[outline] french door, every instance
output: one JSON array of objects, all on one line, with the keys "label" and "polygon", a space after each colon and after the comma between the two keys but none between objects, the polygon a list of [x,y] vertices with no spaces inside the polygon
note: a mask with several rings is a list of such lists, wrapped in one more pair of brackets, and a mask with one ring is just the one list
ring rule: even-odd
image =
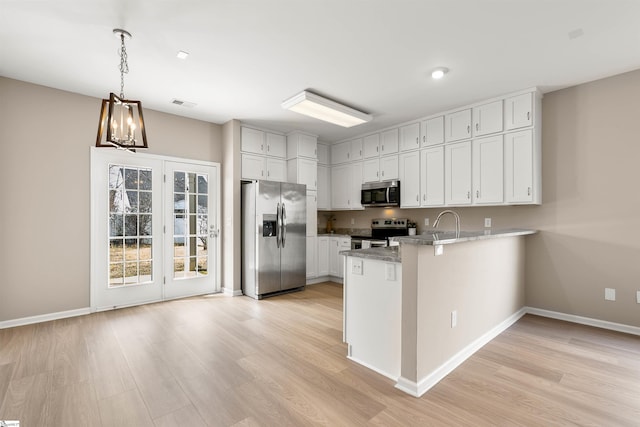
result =
[{"label": "french door", "polygon": [[218,231],[219,203],[219,165],[207,162],[185,161],[165,157],[93,148],[91,157],[92,173],[91,193],[92,205],[91,221],[92,225],[91,307],[94,311],[219,291],[220,276],[219,269],[220,261]]}]

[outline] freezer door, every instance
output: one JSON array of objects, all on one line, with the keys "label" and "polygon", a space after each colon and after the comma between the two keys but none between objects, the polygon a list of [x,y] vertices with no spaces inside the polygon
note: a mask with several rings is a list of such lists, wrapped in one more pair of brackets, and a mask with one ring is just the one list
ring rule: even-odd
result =
[{"label": "freezer door", "polygon": [[283,228],[281,254],[281,268],[282,284],[281,289],[285,290],[304,286],[306,282],[306,185],[288,183],[281,183],[282,193],[282,216]]},{"label": "freezer door", "polygon": [[278,227],[272,228],[275,220],[277,219],[278,209],[280,202],[280,183],[268,181],[258,181],[258,191],[256,197],[256,221],[258,225],[257,236],[257,276],[258,276],[256,293],[260,295],[281,290],[280,269],[280,261],[281,255],[278,246],[279,232]]}]

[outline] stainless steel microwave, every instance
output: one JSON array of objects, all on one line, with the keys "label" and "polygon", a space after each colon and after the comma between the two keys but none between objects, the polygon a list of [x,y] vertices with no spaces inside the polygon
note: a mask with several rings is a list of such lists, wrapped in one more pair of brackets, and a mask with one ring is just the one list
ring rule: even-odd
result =
[{"label": "stainless steel microwave", "polygon": [[361,195],[361,205],[365,207],[398,207],[400,204],[400,181],[396,180],[392,180],[388,181],[367,183],[362,184]]}]

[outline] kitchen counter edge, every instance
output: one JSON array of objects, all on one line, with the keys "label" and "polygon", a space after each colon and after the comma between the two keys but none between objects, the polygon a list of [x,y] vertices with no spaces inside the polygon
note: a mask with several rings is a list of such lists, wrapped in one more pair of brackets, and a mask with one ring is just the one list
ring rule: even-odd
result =
[{"label": "kitchen counter edge", "polygon": [[442,232],[429,231],[420,235],[410,236],[405,236],[393,237],[392,239],[403,244],[422,245],[440,245],[460,243],[471,241],[510,237],[522,236],[536,234],[538,230],[522,229],[517,229],[492,230],[466,231],[462,231],[457,236],[455,231],[440,231]]}]

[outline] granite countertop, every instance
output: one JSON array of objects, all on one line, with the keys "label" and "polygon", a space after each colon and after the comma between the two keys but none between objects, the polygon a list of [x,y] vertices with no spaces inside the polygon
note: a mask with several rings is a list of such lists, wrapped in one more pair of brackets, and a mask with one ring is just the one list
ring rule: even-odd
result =
[{"label": "granite countertop", "polygon": [[348,238],[352,237],[348,234],[336,233],[318,233],[317,236],[321,236],[323,237],[327,236],[328,237],[335,237]]},{"label": "granite countertop", "polygon": [[393,246],[389,247],[378,247],[362,249],[342,251],[338,253],[341,255],[358,257],[361,258],[372,259],[389,262],[401,262],[401,259],[399,251],[399,246]]},{"label": "granite countertop", "polygon": [[445,231],[429,230],[425,233],[413,236],[402,236],[390,238],[403,244],[424,245],[439,245],[459,243],[470,241],[490,239],[496,238],[511,237],[528,235],[537,233],[537,230],[519,229],[510,229],[496,230],[486,229],[488,230],[470,231],[463,231],[457,236],[455,231]]}]

